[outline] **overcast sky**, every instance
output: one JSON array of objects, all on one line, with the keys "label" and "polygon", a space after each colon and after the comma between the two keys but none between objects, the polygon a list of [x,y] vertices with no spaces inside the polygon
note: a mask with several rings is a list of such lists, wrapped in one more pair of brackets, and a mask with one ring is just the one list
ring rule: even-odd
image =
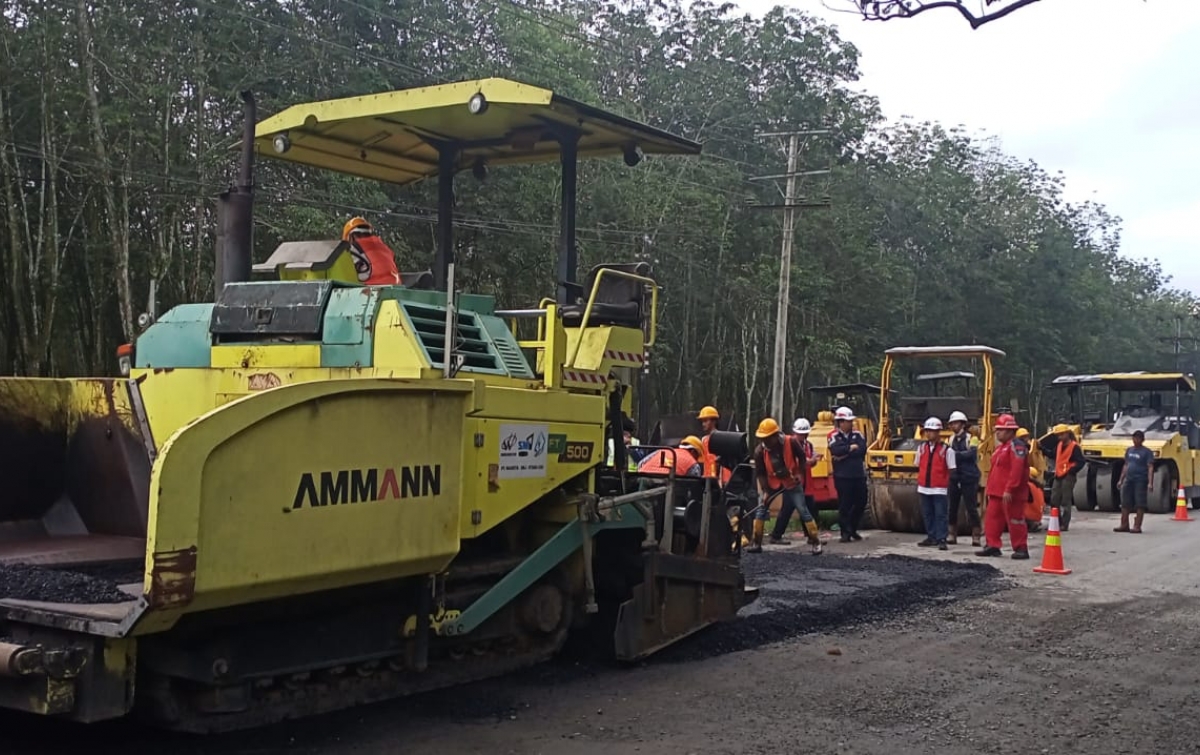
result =
[{"label": "overcast sky", "polygon": [[[782,4],[813,13],[832,23],[861,51],[862,88],[878,97],[886,116],[934,120],[999,137],[1005,151],[1066,174],[1068,200],[1095,199],[1123,219],[1123,252],[1131,257],[1158,259],[1177,287],[1200,294],[1200,260],[1194,249],[1200,217],[1200,0],[1043,0],[974,31],[953,9],[933,9],[914,18],[871,23],[837,10],[853,8],[851,0],[791,0]],[[740,6],[757,16],[780,2],[772,0],[740,0]]]}]

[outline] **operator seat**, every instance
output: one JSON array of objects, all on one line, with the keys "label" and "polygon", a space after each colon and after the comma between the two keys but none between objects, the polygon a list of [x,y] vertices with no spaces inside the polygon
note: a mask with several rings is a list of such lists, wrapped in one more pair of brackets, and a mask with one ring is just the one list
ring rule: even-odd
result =
[{"label": "operator seat", "polygon": [[592,327],[609,325],[636,328],[642,328],[646,296],[645,286],[642,282],[614,276],[604,276],[600,282],[587,324],[582,322],[587,300],[601,271],[606,269],[648,277],[651,271],[650,264],[643,262],[631,263],[604,263],[596,266],[588,274],[586,287],[573,283],[566,284],[566,288],[577,303],[568,304],[560,308],[564,327]]},{"label": "operator seat", "polygon": [[400,281],[401,285],[409,289],[422,290],[434,290],[434,277],[431,271],[426,270],[418,272],[400,272]]}]

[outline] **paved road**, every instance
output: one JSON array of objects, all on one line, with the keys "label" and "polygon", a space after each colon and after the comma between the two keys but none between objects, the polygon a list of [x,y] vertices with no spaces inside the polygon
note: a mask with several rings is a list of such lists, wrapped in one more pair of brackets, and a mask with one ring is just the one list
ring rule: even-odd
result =
[{"label": "paved road", "polygon": [[[1030,561],[1020,562],[1009,559],[980,559],[974,556],[968,538],[946,553],[919,548],[914,544],[921,536],[874,532],[868,534],[873,552],[898,554],[926,558],[942,558],[962,562],[986,561],[995,565],[1020,584],[1036,589],[1045,596],[1061,596],[1073,601],[1105,602],[1157,595],[1176,594],[1200,598],[1200,520],[1191,523],[1175,522],[1168,515],[1148,516],[1144,522],[1144,534],[1114,533],[1120,515],[1095,512],[1075,512],[1070,531],[1061,535],[1065,565],[1074,572],[1066,577],[1037,574],[1031,570],[1041,562],[1044,532],[1030,535]],[[1004,549],[1008,553],[1007,536]],[[1199,518],[1200,512],[1190,512]]]},{"label": "paved road", "polygon": [[[559,662],[504,679],[218,739],[169,738],[124,727],[101,727],[84,732],[60,725],[27,727],[0,716],[4,755],[43,755],[71,751],[138,755],[169,752],[183,755],[451,753],[581,755],[724,753],[851,753],[855,755],[1063,753],[1169,755],[1200,750],[1200,722],[1190,709],[1200,685],[1200,548],[1200,526],[1151,517],[1142,536],[1113,534],[1114,515],[1079,515],[1063,540],[1070,577],[1036,575],[1030,570],[1040,561],[1042,535],[1035,536],[1032,560],[989,559],[1008,579],[985,579],[987,571],[954,564],[979,561],[964,544],[945,554],[915,547],[916,536],[872,532],[864,544],[831,546],[819,559],[803,554],[803,548],[776,548],[747,560],[747,571],[764,586],[763,604],[737,623],[700,635],[672,655],[629,670]],[[899,610],[871,611],[862,606],[897,606]]]}]

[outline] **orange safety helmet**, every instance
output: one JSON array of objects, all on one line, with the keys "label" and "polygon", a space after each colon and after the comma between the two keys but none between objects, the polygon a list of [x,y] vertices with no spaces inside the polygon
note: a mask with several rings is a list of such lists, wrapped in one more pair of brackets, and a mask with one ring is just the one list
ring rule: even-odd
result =
[{"label": "orange safety helmet", "polygon": [[342,236],[342,241],[348,241],[351,235],[355,230],[360,229],[368,233],[374,230],[370,223],[364,218],[360,216],[356,216],[347,221],[343,227]]},{"label": "orange safety helmet", "polygon": [[780,433],[780,429],[779,425],[775,419],[769,417],[762,420],[758,426],[755,434],[757,438],[764,439]]}]

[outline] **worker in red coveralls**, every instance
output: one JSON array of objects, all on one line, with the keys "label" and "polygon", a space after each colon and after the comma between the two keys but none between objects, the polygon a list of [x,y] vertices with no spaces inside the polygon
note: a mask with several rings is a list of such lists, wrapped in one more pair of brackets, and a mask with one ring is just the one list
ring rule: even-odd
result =
[{"label": "worker in red coveralls", "polygon": [[1001,557],[1002,535],[1007,524],[1014,559],[1021,560],[1030,558],[1027,546],[1028,530],[1024,515],[1029,471],[1028,450],[1026,445],[1013,443],[1018,426],[1014,417],[1009,414],[1001,414],[995,426],[997,446],[991,457],[991,466],[986,487],[987,502],[984,525],[985,547],[975,555],[985,557]]}]

